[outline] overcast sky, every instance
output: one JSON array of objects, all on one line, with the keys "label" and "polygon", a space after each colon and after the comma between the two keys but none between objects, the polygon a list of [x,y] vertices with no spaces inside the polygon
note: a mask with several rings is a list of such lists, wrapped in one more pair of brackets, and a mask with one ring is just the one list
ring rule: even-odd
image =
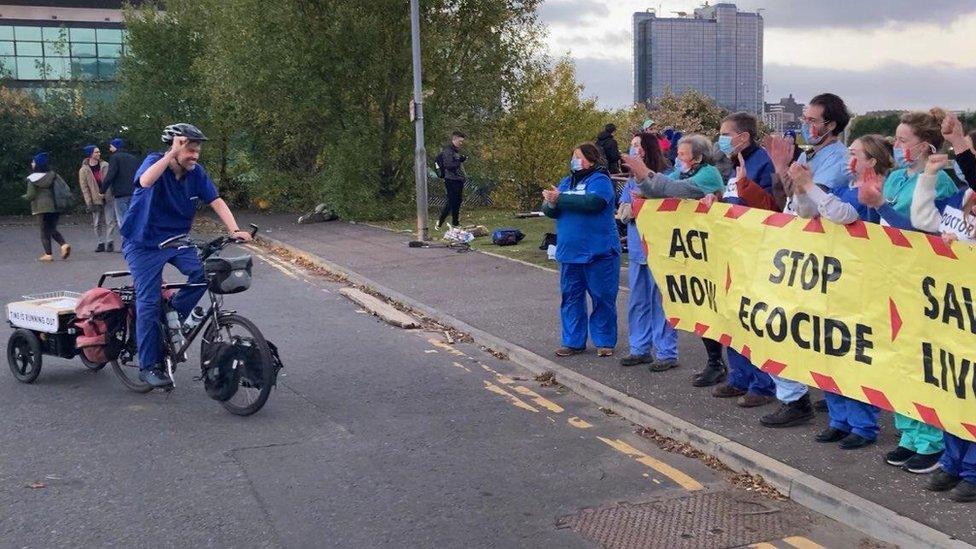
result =
[{"label": "overcast sky", "polygon": [[[884,109],[926,109],[936,104],[949,109],[976,110],[976,0],[740,0],[735,2],[741,11],[753,11],[761,8],[765,23],[765,67],[766,101],[774,102],[792,92],[801,103],[823,90],[840,94],[855,112]],[[672,17],[675,11],[691,12],[703,2],[688,0],[545,0],[539,16],[549,29],[547,41],[551,55],[573,58],[587,95],[596,96],[604,107],[621,107],[632,103],[632,14],[653,7],[660,17]]]}]

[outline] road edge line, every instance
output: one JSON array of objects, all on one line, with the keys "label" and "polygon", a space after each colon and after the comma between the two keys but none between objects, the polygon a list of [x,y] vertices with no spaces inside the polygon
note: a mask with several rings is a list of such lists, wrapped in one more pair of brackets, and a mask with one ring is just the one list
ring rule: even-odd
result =
[{"label": "road edge line", "polygon": [[758,474],[792,500],[804,507],[883,541],[906,547],[964,548],[973,546],[885,507],[804,472],[723,436],[698,426],[558,364],[518,345],[491,334],[426,305],[346,268],[294,246],[262,234],[257,237],[318,267],[342,276],[351,283],[364,286],[411,309],[418,311],[435,321],[470,335],[477,344],[508,355],[509,359],[537,375],[551,371],[557,382],[601,407],[608,408],[633,423],[653,429],[664,435],[689,444],[715,457],[733,470]]}]

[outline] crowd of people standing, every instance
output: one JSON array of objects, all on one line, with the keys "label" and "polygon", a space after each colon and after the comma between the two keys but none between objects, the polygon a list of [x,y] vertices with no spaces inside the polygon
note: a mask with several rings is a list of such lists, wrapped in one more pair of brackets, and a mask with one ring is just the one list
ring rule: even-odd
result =
[{"label": "crowd of people standing", "polygon": [[[894,136],[865,135],[846,145],[842,138],[851,116],[842,98],[826,92],[813,97],[804,111],[801,132],[806,148],[797,148],[794,135],[771,135],[760,141],[758,121],[751,113],[735,113],[722,120],[716,143],[701,135],[681,135],[675,142],[647,127],[635,131],[627,154],[619,155],[621,168],[629,176],[621,192],[615,193],[610,171],[617,168],[611,160],[616,128],[608,124],[595,144],[583,143],[572,152],[569,176],[542,193],[544,214],[555,219],[558,236],[556,258],[560,263],[562,344],[554,353],[561,358],[585,352],[588,334],[600,357],[612,357],[617,341],[616,303],[621,249],[616,222],[625,224],[629,258],[628,353],[619,360],[622,367],[646,364],[651,372],[664,372],[678,366],[677,334],[667,321],[660,292],[645,258],[630,203],[637,198],[684,198],[710,203],[719,201],[844,224],[861,221],[939,234],[949,245],[957,241],[976,245],[976,150],[958,118],[940,109],[903,114]],[[819,404],[812,403],[807,385],[763,372],[745,356],[710,339],[702,338],[708,359],[691,383],[697,387],[712,387],[712,397],[735,400],[738,407],[757,408],[779,401],[778,409],[759,418],[759,424],[771,428],[796,426],[811,421]],[[976,444],[898,413],[893,424],[900,434],[899,445],[883,456],[886,463],[916,474],[932,473],[927,489],[948,492],[954,501],[976,501]],[[875,443],[879,429],[879,408],[847,397],[826,393],[824,405],[830,420],[816,441],[852,451]],[[946,153],[948,146],[956,154],[954,167]],[[673,155],[673,165],[664,154],[667,147]],[[593,304],[588,313],[586,295]]]},{"label": "crowd of people standing", "polygon": [[[78,185],[86,212],[90,213],[97,244],[95,252],[116,252],[115,234],[120,231],[134,190],[133,178],[140,163],[139,159],[125,150],[125,141],[116,137],[107,145],[111,155],[108,161],[103,160],[100,147],[93,144],[84,146],[81,151],[82,158],[78,172]],[[31,173],[27,178],[27,191],[23,198],[30,203],[32,215],[37,216],[39,220],[43,253],[38,259],[43,262],[53,261],[52,240],[59,245],[61,259],[68,259],[72,249],[57,227],[61,216],[74,208],[75,195],[63,178],[52,169],[49,153],[39,152],[32,158]]]}]

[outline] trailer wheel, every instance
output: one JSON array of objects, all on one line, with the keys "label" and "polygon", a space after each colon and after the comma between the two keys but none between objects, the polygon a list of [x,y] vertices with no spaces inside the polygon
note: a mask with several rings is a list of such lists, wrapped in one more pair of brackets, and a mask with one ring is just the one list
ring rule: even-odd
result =
[{"label": "trailer wheel", "polygon": [[10,336],[7,346],[7,356],[10,369],[17,380],[23,383],[31,383],[35,381],[40,373],[42,365],[42,355],[40,341],[33,332],[23,329],[18,329]]},{"label": "trailer wheel", "polygon": [[81,360],[85,367],[92,371],[96,371],[100,370],[106,366],[107,362],[100,363],[89,361],[83,352],[79,352],[78,356]]}]

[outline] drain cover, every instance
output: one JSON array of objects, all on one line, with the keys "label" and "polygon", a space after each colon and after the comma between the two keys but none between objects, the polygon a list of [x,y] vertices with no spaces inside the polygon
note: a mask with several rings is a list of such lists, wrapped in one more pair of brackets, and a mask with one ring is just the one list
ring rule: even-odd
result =
[{"label": "drain cover", "polygon": [[582,536],[607,548],[618,549],[641,548],[721,548],[734,547],[786,537],[797,533],[795,525],[788,519],[784,503],[769,501],[753,494],[742,492],[719,492],[699,494],[667,500],[636,504],[624,503],[592,509],[585,509],[577,514],[559,518],[557,527],[571,529]]}]

